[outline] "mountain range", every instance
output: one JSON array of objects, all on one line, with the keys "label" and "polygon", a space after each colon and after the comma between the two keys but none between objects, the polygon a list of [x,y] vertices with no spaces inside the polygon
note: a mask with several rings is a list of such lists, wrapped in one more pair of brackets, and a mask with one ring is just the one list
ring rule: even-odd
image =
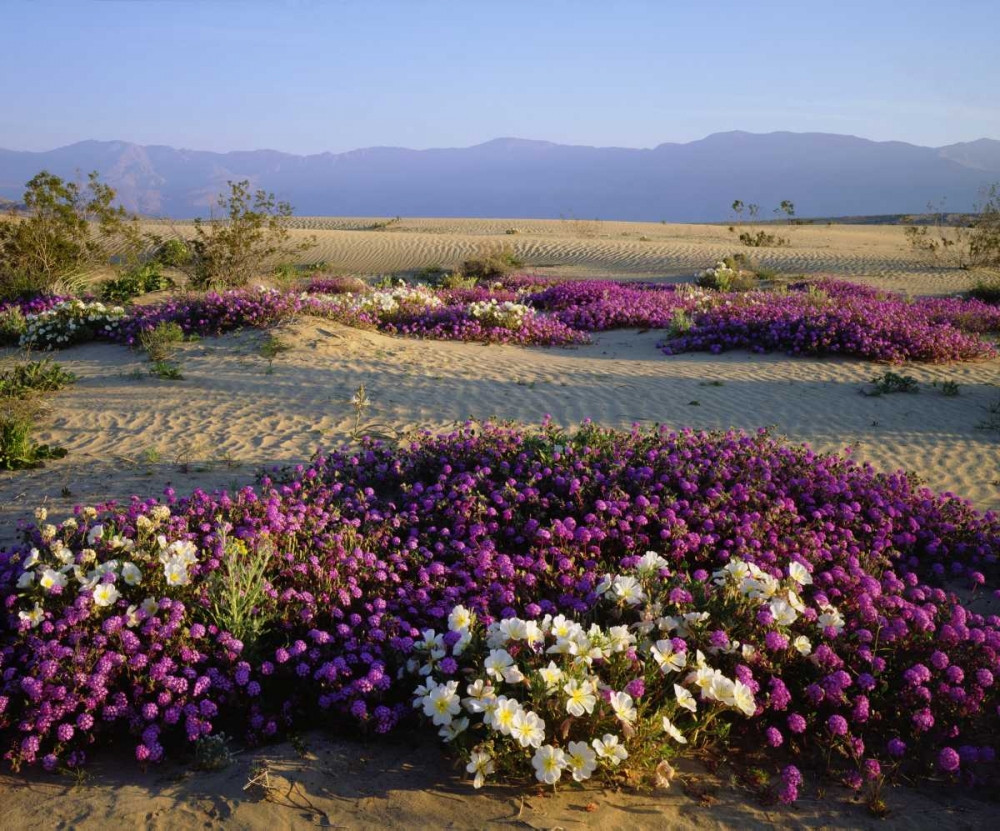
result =
[{"label": "mountain range", "polygon": [[45,152],[0,150],[0,200],[20,201],[25,183],[42,168],[71,179],[95,169],[116,189],[124,206],[147,216],[206,217],[227,180],[245,179],[290,201],[299,215],[564,218],[692,222],[727,220],[734,199],[761,204],[762,219],[784,198],[794,201],[798,216],[833,216],[922,212],[944,199],[948,211],[970,211],[982,186],[1000,179],[1000,141],[987,138],[935,148],[894,141],[880,142],[839,134],[778,132],[761,134],[733,131],[686,143],[663,143],[651,149],[576,146],[504,137],[466,148],[416,150],[379,146],[347,152],[298,155],[270,150],[211,152],[116,141],[84,141]]}]

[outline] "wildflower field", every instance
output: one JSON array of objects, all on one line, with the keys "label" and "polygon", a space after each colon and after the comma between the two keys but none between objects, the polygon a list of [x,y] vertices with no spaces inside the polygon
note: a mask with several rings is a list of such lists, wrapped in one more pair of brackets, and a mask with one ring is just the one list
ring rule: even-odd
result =
[{"label": "wildflower field", "polygon": [[[68,520],[38,511],[19,544],[0,552],[0,751],[14,768],[81,769],[103,748],[126,748],[143,767],[190,753],[221,734],[255,745],[319,724],[350,734],[429,730],[459,758],[472,788],[503,782],[559,786],[593,780],[635,788],[668,786],[680,753],[733,751],[766,771],[753,785],[763,799],[795,803],[805,778],[830,775],[877,803],[883,783],[932,779],[956,786],[996,784],[1000,620],[980,603],[997,592],[1000,518],[954,496],[930,491],[904,472],[886,473],[759,433],[654,429],[618,431],[587,423],[566,431],[547,421],[537,427],[474,421],[446,434],[422,433],[399,444],[370,439],[317,455],[310,464],[272,471],[244,489],[78,507]],[[134,346],[159,326],[173,323],[187,337],[267,328],[301,314],[405,337],[543,346],[575,346],[608,329],[660,329],[660,355],[734,350],[935,363],[995,358],[1000,309],[977,300],[915,299],[830,279],[738,292],[651,283],[517,277],[469,288],[392,285],[377,289],[357,280],[321,279],[291,290],[256,288],[178,297],[153,305],[110,306],[85,298],[49,298],[8,305],[23,317],[22,347],[57,350],[89,339]]]}]

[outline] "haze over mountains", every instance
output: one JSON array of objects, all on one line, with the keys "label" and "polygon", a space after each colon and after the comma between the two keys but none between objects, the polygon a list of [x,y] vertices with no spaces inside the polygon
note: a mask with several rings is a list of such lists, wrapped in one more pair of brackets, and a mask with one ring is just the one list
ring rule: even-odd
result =
[{"label": "haze over mountains", "polygon": [[665,143],[651,149],[599,148],[503,137],[468,148],[417,150],[387,147],[304,156],[266,150],[219,153],[115,141],[85,141],[46,152],[0,150],[0,199],[20,200],[25,182],[42,168],[68,178],[96,169],[117,190],[124,205],[147,216],[205,217],[227,180],[245,179],[290,201],[299,215],[558,218],[563,217],[689,222],[727,220],[733,199],[762,204],[764,217],[783,199],[793,199],[799,216],[833,216],[924,212],[929,201],[945,199],[948,211],[971,210],[981,186],[1000,179],[1000,141],[987,139],[934,148],[899,142],[877,142],[846,135],[778,132],[758,135],[739,131],[715,134],[689,143]]}]

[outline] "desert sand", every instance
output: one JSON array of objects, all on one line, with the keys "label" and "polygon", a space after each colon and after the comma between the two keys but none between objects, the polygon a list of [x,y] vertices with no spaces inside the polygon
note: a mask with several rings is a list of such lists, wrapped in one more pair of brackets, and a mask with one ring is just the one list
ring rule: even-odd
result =
[{"label": "desert sand", "polygon": [[[636,423],[712,429],[763,427],[824,452],[844,450],[882,470],[908,469],[934,489],[966,496],[980,509],[1000,509],[1000,433],[979,428],[1000,395],[1000,361],[904,368],[922,384],[920,394],[866,398],[859,390],[885,367],[868,361],[732,354],[664,356],[655,346],[662,333],[625,330],[596,335],[591,346],[548,349],[407,340],[302,317],[276,333],[292,348],[269,363],[259,352],[264,333],[250,331],[183,345],[179,355],[183,381],[151,378],[144,355],[106,344],[89,344],[61,352],[57,360],[80,377],[77,384],[51,397],[38,438],[67,447],[68,456],[39,470],[0,474],[0,533],[5,543],[16,537],[16,523],[42,502],[58,518],[80,503],[158,494],[168,485],[181,492],[249,484],[260,467],[304,462],[317,448],[342,443],[355,424],[349,398],[364,383],[374,404],[363,418],[402,432],[424,428],[442,430],[469,417],[539,422],[546,414],[568,426],[587,418],[618,428]],[[813,782],[804,800],[792,811],[763,808],[723,775],[712,776],[691,762],[689,795],[680,784],[663,794],[629,795],[566,789],[556,798],[496,789],[475,796],[432,745],[356,745],[316,733],[301,757],[287,744],[249,751],[218,774],[171,766],[137,774],[132,761],[101,753],[85,784],[39,775],[0,778],[1,827],[372,827],[567,827],[664,828],[758,826],[860,827],[877,822],[840,787]],[[408,219],[371,231],[377,220],[298,218],[296,234],[315,233],[319,246],[305,256],[344,273],[385,273],[453,264],[491,247],[508,246],[534,270],[573,276],[683,280],[736,248],[726,227],[571,221]],[[972,284],[968,272],[927,266],[909,251],[899,227],[825,226],[782,228],[791,246],[753,251],[756,261],[786,274],[830,274],[916,295],[957,293]],[[893,827],[987,827],[995,807],[990,803],[898,787],[887,794]],[[252,759],[271,759],[275,788],[268,799],[242,791]],[[961,385],[959,397],[944,397],[932,384],[951,380]],[[712,796],[698,799],[702,780]]]}]

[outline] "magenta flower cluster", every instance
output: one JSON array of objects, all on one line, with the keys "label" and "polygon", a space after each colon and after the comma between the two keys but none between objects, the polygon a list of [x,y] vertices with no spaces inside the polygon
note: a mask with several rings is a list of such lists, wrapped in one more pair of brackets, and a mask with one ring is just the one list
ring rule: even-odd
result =
[{"label": "magenta flower cluster", "polygon": [[[232,494],[166,495],[171,517],[156,521],[156,501],[134,498],[128,507],[107,506],[96,516],[82,509],[69,526],[30,526],[23,545],[0,553],[0,735],[10,762],[79,765],[96,741],[130,734],[139,761],[158,761],[174,746],[223,730],[260,741],[294,725],[348,722],[383,733],[412,711],[400,672],[423,628],[438,628],[459,603],[487,622],[506,617],[595,613],[601,575],[634,567],[645,551],[658,551],[668,563],[660,577],[679,583],[669,598],[678,613],[696,613],[715,588],[712,573],[737,558],[779,578],[798,568],[811,644],[808,654],[777,631],[770,609],[751,607],[738,627],[743,646],[735,651],[723,632],[673,638],[674,652],[703,642],[756,697],[756,716],[733,723],[733,734],[789,754],[831,747],[863,769],[868,760],[975,781],[989,778],[999,729],[1000,621],[962,598],[994,586],[1000,542],[1000,516],[978,513],[964,501],[920,488],[906,474],[880,474],[842,458],[780,443],[765,434],[613,431],[586,424],[575,433],[473,424],[446,436],[425,435],[399,451],[373,442],[327,455]],[[149,597],[112,567],[97,570],[97,584],[24,588],[23,574],[32,549],[55,552],[73,568],[137,557],[154,533],[195,552],[184,572],[191,579]],[[217,575],[235,553],[224,545],[223,534],[250,553],[268,544],[267,600],[257,612],[272,623],[254,642],[241,643],[208,615]],[[793,800],[800,779],[792,767],[783,776],[781,799]]]}]

